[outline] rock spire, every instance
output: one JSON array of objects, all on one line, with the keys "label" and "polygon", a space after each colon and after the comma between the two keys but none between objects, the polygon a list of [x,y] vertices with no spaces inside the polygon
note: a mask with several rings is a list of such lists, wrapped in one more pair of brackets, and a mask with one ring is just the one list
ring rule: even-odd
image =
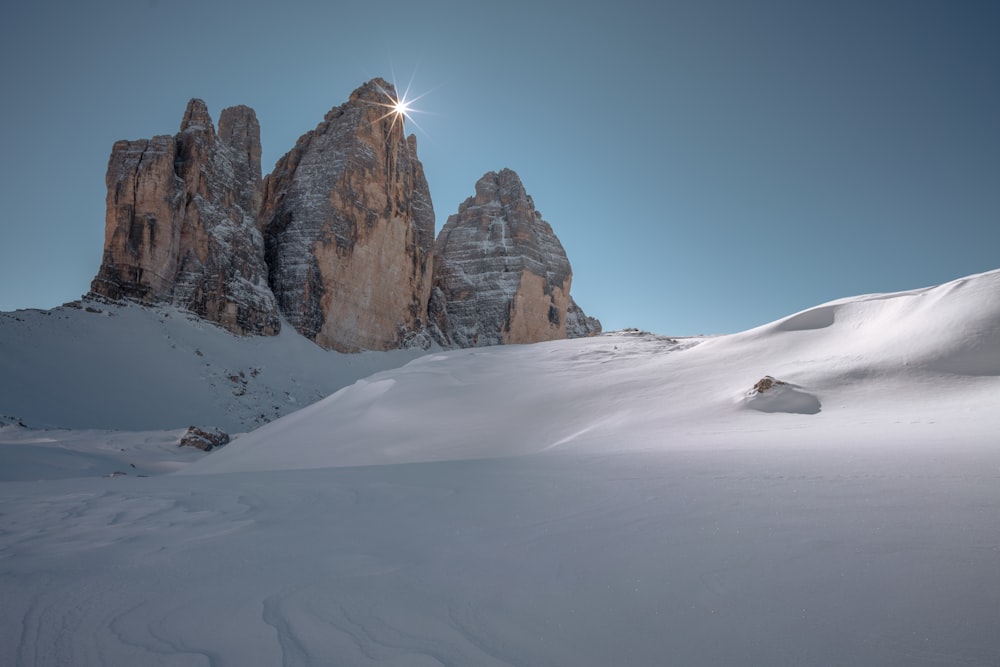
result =
[{"label": "rock spire", "polygon": [[439,342],[446,346],[471,347],[516,343],[528,343],[565,338],[569,335],[587,335],[601,331],[598,321],[586,317],[570,297],[572,271],[564,249],[549,224],[543,220],[514,170],[486,173],[475,185],[475,194],[460,205],[457,213],[450,216],[439,234],[435,246],[431,315]]},{"label": "rock spire", "polygon": [[237,334],[276,334],[281,326],[276,303],[267,285],[263,239],[257,227],[261,188],[259,125],[253,110],[243,105],[222,110],[218,135],[203,100],[193,99],[188,103],[178,135],[161,135],[145,140],[115,142],[106,174],[107,191],[105,241],[102,264],[90,288],[93,293],[114,299],[130,298],[149,303],[166,302],[191,311]]},{"label": "rock spire", "polygon": [[294,148],[278,161],[273,172],[265,179],[262,218],[271,286],[284,317],[302,334],[324,347],[344,351],[392,349],[410,344],[414,337],[424,336],[426,312],[431,286],[434,216],[430,194],[416,150],[415,136],[404,137],[403,119],[391,110],[397,93],[390,83],[375,78],[353,92],[348,102],[331,110],[315,129],[301,137]]},{"label": "rock spire", "polygon": [[564,249],[512,169],[487,173],[476,184],[475,195],[463,202],[434,239],[435,213],[413,135],[404,136],[404,117],[395,111],[396,90],[386,80],[372,79],[353,92],[347,102],[330,110],[314,130],[305,133],[262,181],[260,131],[254,111],[242,105],[221,111],[217,133],[203,100],[190,100],[178,134],[115,143],[109,160],[105,248],[102,265],[90,288],[94,295],[176,305],[239,334],[277,334],[283,317],[298,331],[324,348],[347,352],[429,345],[432,339],[445,348],[534,342],[600,333],[600,322],[582,312],[570,295],[572,272]]}]

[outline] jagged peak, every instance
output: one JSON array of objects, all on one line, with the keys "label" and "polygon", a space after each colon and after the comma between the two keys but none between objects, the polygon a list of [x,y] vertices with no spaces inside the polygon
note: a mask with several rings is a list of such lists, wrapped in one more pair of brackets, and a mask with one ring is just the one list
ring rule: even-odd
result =
[{"label": "jagged peak", "polygon": [[266,182],[262,211],[270,285],[291,326],[322,346],[343,351],[397,348],[421,333],[429,299],[434,238],[434,216],[430,192],[416,153],[416,141],[403,137],[403,120],[394,114],[395,87],[377,77],[358,87],[347,102],[330,110],[314,130],[300,138],[294,149],[281,158]]},{"label": "jagged peak", "polygon": [[260,126],[254,110],[246,105],[238,105],[223,109],[220,113],[218,128],[218,136],[226,143],[231,146],[239,146],[254,154],[254,158],[259,162],[260,158]]},{"label": "jagged peak", "polygon": [[232,123],[253,124],[259,126],[259,122],[253,108],[242,104],[224,108],[220,113],[219,125],[220,133],[224,124]]},{"label": "jagged peak", "polygon": [[487,172],[477,182],[475,186],[475,196],[465,203],[480,206],[496,203],[504,207],[508,207],[519,202],[525,202],[534,213],[534,219],[541,220],[541,214],[535,209],[532,197],[528,195],[520,178],[514,170],[505,167],[500,170]]},{"label": "jagged peak", "polygon": [[[352,92],[347,102],[332,108],[325,114],[323,121],[319,124],[314,132],[325,133],[346,117],[353,122],[360,122],[362,127],[375,127],[378,121],[382,121],[394,115],[394,106],[398,96],[395,86],[380,77],[376,77],[361,85]],[[410,139],[404,136],[403,123],[393,118],[385,126],[394,131],[394,138],[406,143]],[[300,141],[309,135],[302,136]]]},{"label": "jagged peak", "polygon": [[490,171],[483,175],[476,184],[478,188],[481,183],[487,186],[492,185],[496,187],[524,189],[520,178],[516,172],[508,167],[504,167],[498,171]]},{"label": "jagged peak", "polygon": [[[572,270],[564,249],[548,223],[542,220],[518,175],[511,168],[485,173],[476,183],[476,194],[459,205],[459,211],[449,217],[437,240],[434,261],[434,300],[431,315],[444,340],[442,344],[464,347],[514,343],[525,343],[564,338],[570,333],[568,319]],[[582,320],[582,313],[574,312],[573,334],[592,329],[591,322]]]},{"label": "jagged peak", "polygon": [[398,99],[397,92],[394,85],[380,77],[376,77],[363,84],[353,91],[349,98],[350,102],[362,101],[384,103]]},{"label": "jagged peak", "polygon": [[268,288],[263,242],[256,225],[261,196],[259,127],[254,112],[245,106],[225,110],[220,118],[221,142],[216,133],[204,102],[196,98],[188,102],[178,135],[159,135],[151,141],[117,142],[112,149],[106,179],[108,189],[104,257],[91,291],[111,299],[132,298],[151,303],[168,303],[187,309],[238,334],[276,334],[281,326],[275,298]]},{"label": "jagged peak", "polygon": [[188,103],[184,114],[180,128],[180,132],[195,129],[207,130],[214,135],[214,126],[205,102],[199,98],[192,98]]}]

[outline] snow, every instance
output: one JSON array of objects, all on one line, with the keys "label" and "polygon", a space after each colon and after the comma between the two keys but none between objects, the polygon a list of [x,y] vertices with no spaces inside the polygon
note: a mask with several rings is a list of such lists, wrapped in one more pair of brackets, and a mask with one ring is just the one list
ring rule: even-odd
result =
[{"label": "snow", "polygon": [[60,429],[176,429],[191,425],[221,428],[231,433],[242,432],[308,404],[378,370],[398,366],[422,353],[405,349],[388,353],[338,354],[322,350],[285,323],[278,337],[237,337],[178,308],[159,306],[154,308],[83,301],[79,308],[63,307],[49,311],[25,310],[0,314],[0,412],[20,419],[29,427]]},{"label": "snow", "polygon": [[202,452],[192,447],[178,449],[178,442],[187,429],[167,431],[49,430],[41,430],[4,426],[0,430],[0,459],[3,463],[0,473],[0,482],[15,481],[28,481],[112,475],[119,472],[139,476],[147,476],[176,471],[204,456]]},{"label": "snow", "polygon": [[[682,440],[686,446],[755,446],[761,443],[839,442],[846,431],[877,442],[936,442],[954,430],[978,429],[985,438],[1000,422],[997,406],[1000,365],[1000,271],[933,288],[891,295],[872,295],[826,304],[741,334],[707,339],[673,339],[638,333],[519,346],[468,349],[422,357],[401,368],[377,373],[301,411],[254,431],[189,472],[206,473],[484,458],[540,452],[558,445],[592,453],[661,451]],[[756,382],[769,374],[787,383],[755,397],[747,396]]]},{"label": "snow", "polygon": [[[323,400],[264,425],[208,455],[174,449],[169,434],[0,428],[0,466],[7,480],[0,493],[0,665],[660,665],[992,665],[1000,663],[1000,530],[1000,270],[933,288],[837,300],[741,334],[711,338],[671,338],[633,331],[544,344],[434,352],[345,386]],[[136,462],[125,477],[102,478],[101,456],[109,467]],[[755,393],[754,384],[767,375],[784,382]],[[74,452],[92,457],[71,478]]]}]

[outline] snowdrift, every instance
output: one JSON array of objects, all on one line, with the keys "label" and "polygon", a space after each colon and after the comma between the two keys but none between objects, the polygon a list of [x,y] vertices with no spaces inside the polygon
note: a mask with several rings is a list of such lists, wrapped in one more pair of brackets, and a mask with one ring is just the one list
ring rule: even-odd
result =
[{"label": "snowdrift", "polygon": [[[170,461],[178,433],[40,432],[0,418],[0,479],[0,492],[0,665],[350,665],[354,667],[564,665],[1000,665],[997,515],[1000,511],[999,271],[930,289],[838,300],[741,334],[709,339],[673,339],[635,332],[535,345],[433,353],[363,379],[208,454],[192,451]],[[195,362],[213,364],[190,386],[197,398],[212,399],[203,382],[229,383],[216,368],[228,354],[275,354],[252,381],[301,368],[281,341],[232,339],[215,349],[198,327],[160,328],[137,312],[131,339],[115,338],[127,360],[154,341],[166,359],[155,376],[138,381],[125,369],[85,377],[123,401],[118,382],[143,396],[176,399]],[[68,316],[63,328],[60,361],[92,374],[101,367],[69,353],[74,346],[108,356],[90,328]],[[65,369],[42,366],[37,377],[72,379]],[[125,476],[95,474],[126,457]]]},{"label": "snowdrift", "polygon": [[83,302],[79,307],[62,307],[49,310],[23,310],[0,314],[0,413],[18,418],[30,428],[111,429],[141,430],[182,428],[191,425],[219,427],[230,432],[242,432],[311,403],[375,371],[400,365],[422,354],[419,350],[345,355],[323,350],[285,324],[277,337],[238,337],[177,308]]},{"label": "snowdrift", "polygon": [[[930,288],[891,294],[868,295],[830,302],[740,334],[704,339],[673,339],[641,333],[619,333],[588,339],[430,354],[401,367],[368,377],[307,408],[249,433],[185,471],[201,473],[365,465],[500,457],[569,448],[605,453],[715,446],[733,447],[867,439],[870,443],[934,441],[960,436],[993,442],[1000,419],[1000,270]],[[787,383],[759,396],[750,396],[754,383],[769,374]]]}]

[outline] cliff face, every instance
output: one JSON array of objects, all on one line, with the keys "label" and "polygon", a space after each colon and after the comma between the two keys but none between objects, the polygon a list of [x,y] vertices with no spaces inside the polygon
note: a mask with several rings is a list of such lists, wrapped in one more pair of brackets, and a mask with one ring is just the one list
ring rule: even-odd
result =
[{"label": "cliff face", "polygon": [[344,351],[364,349],[381,350],[401,347],[423,332],[431,286],[431,267],[434,238],[434,215],[429,190],[416,151],[416,138],[403,135],[403,119],[390,108],[397,94],[391,84],[377,78],[354,91],[347,103],[330,111],[316,129],[302,136],[265,180],[262,216],[270,284],[283,314],[297,330],[323,347]]},{"label": "cliff face", "polygon": [[[528,343],[565,338],[569,333],[587,335],[597,321],[582,314],[569,297],[572,271],[564,250],[549,224],[543,220],[515,172],[505,169],[485,174],[476,184],[476,194],[461,204],[457,213],[449,217],[435,244],[433,294],[430,312],[440,344],[447,346],[470,347],[517,343]],[[567,328],[570,312],[573,319],[572,327]]]},{"label": "cliff face", "polygon": [[160,135],[149,140],[119,141],[113,147],[105,182],[108,188],[104,255],[102,265],[91,286],[91,292],[115,299],[126,297],[150,303],[164,302],[185,308],[238,334],[276,334],[281,326],[276,303],[267,285],[263,238],[257,228],[261,188],[259,126],[253,110],[243,106],[224,109],[220,117],[220,131],[217,135],[203,101],[190,100],[177,136]]},{"label": "cliff face", "polygon": [[428,344],[432,338],[446,348],[533,342],[600,333],[600,322],[584,314],[570,297],[571,269],[563,247],[512,170],[487,173],[434,240],[434,211],[413,135],[404,137],[403,117],[393,109],[397,91],[383,79],[373,79],[353,92],[348,102],[331,110],[314,130],[303,135],[262,182],[260,128],[253,110],[243,105],[222,110],[217,133],[203,101],[189,102],[178,135],[115,143],[109,162],[105,248],[102,265],[90,288],[94,295],[176,305],[239,334],[277,334],[282,315],[301,333],[323,347],[340,351],[381,350]]}]

